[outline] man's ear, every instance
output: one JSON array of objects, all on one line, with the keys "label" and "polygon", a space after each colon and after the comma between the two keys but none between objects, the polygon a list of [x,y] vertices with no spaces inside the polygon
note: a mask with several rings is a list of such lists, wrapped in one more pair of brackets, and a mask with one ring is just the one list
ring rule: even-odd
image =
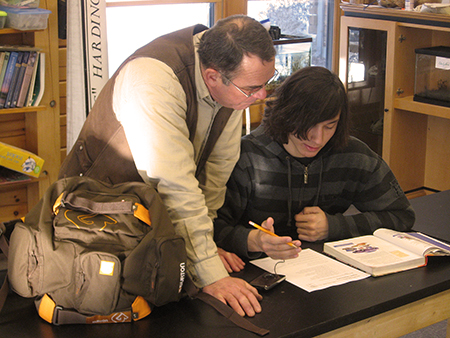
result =
[{"label": "man's ear", "polygon": [[220,84],[222,84],[222,77],[220,73],[216,70],[211,68],[208,68],[203,70],[203,77],[205,82],[208,87],[215,87]]}]

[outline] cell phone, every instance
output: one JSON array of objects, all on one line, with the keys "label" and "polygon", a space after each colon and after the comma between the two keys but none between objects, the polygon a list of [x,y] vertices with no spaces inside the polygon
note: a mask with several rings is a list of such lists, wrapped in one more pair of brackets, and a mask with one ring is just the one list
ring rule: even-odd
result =
[{"label": "cell phone", "polygon": [[272,288],[280,283],[286,279],[286,276],[267,272],[265,272],[250,282],[251,285],[259,289],[268,290],[272,289]]}]

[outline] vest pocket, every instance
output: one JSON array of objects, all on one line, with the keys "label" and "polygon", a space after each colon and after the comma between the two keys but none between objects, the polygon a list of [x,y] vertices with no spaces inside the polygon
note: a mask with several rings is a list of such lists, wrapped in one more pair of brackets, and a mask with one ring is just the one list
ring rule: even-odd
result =
[{"label": "vest pocket", "polygon": [[76,296],[75,307],[80,313],[89,314],[108,314],[113,312],[117,304],[120,290],[120,279],[121,265],[120,261],[115,255],[99,252],[89,252],[80,256],[79,267],[75,275]]}]

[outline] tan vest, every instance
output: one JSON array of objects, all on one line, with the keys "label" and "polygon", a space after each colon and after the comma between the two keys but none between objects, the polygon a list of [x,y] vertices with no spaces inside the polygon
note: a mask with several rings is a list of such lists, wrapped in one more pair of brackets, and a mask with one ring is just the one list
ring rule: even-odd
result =
[{"label": "tan vest", "polygon": [[[202,25],[197,25],[158,38],[138,50],[128,58],[124,62],[105,85],[87,118],[75,144],[63,163],[59,174],[60,178],[73,176],[84,175],[113,184],[129,181],[142,181],[133,160],[123,127],[117,119],[113,110],[112,101],[115,80],[121,68],[128,62],[139,57],[149,57],[157,59],[165,63],[172,69],[179,80],[186,94],[187,102],[186,123],[189,129],[191,142],[193,142],[197,123],[197,107],[195,77],[195,54],[192,36],[208,28]],[[223,121],[220,126],[223,130]],[[228,115],[232,114],[230,109]],[[219,135],[222,130],[218,130]]]}]

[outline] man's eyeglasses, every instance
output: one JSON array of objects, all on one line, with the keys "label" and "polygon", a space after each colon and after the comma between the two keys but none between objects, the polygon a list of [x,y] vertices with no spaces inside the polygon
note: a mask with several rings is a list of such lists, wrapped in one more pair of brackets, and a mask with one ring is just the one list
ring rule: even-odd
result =
[{"label": "man's eyeglasses", "polygon": [[278,78],[279,72],[275,69],[274,75],[264,84],[260,86],[254,87],[250,90],[245,90],[245,91],[235,84],[227,77],[224,74],[220,73],[222,77],[228,81],[240,92],[248,98],[254,95],[269,84]]}]

